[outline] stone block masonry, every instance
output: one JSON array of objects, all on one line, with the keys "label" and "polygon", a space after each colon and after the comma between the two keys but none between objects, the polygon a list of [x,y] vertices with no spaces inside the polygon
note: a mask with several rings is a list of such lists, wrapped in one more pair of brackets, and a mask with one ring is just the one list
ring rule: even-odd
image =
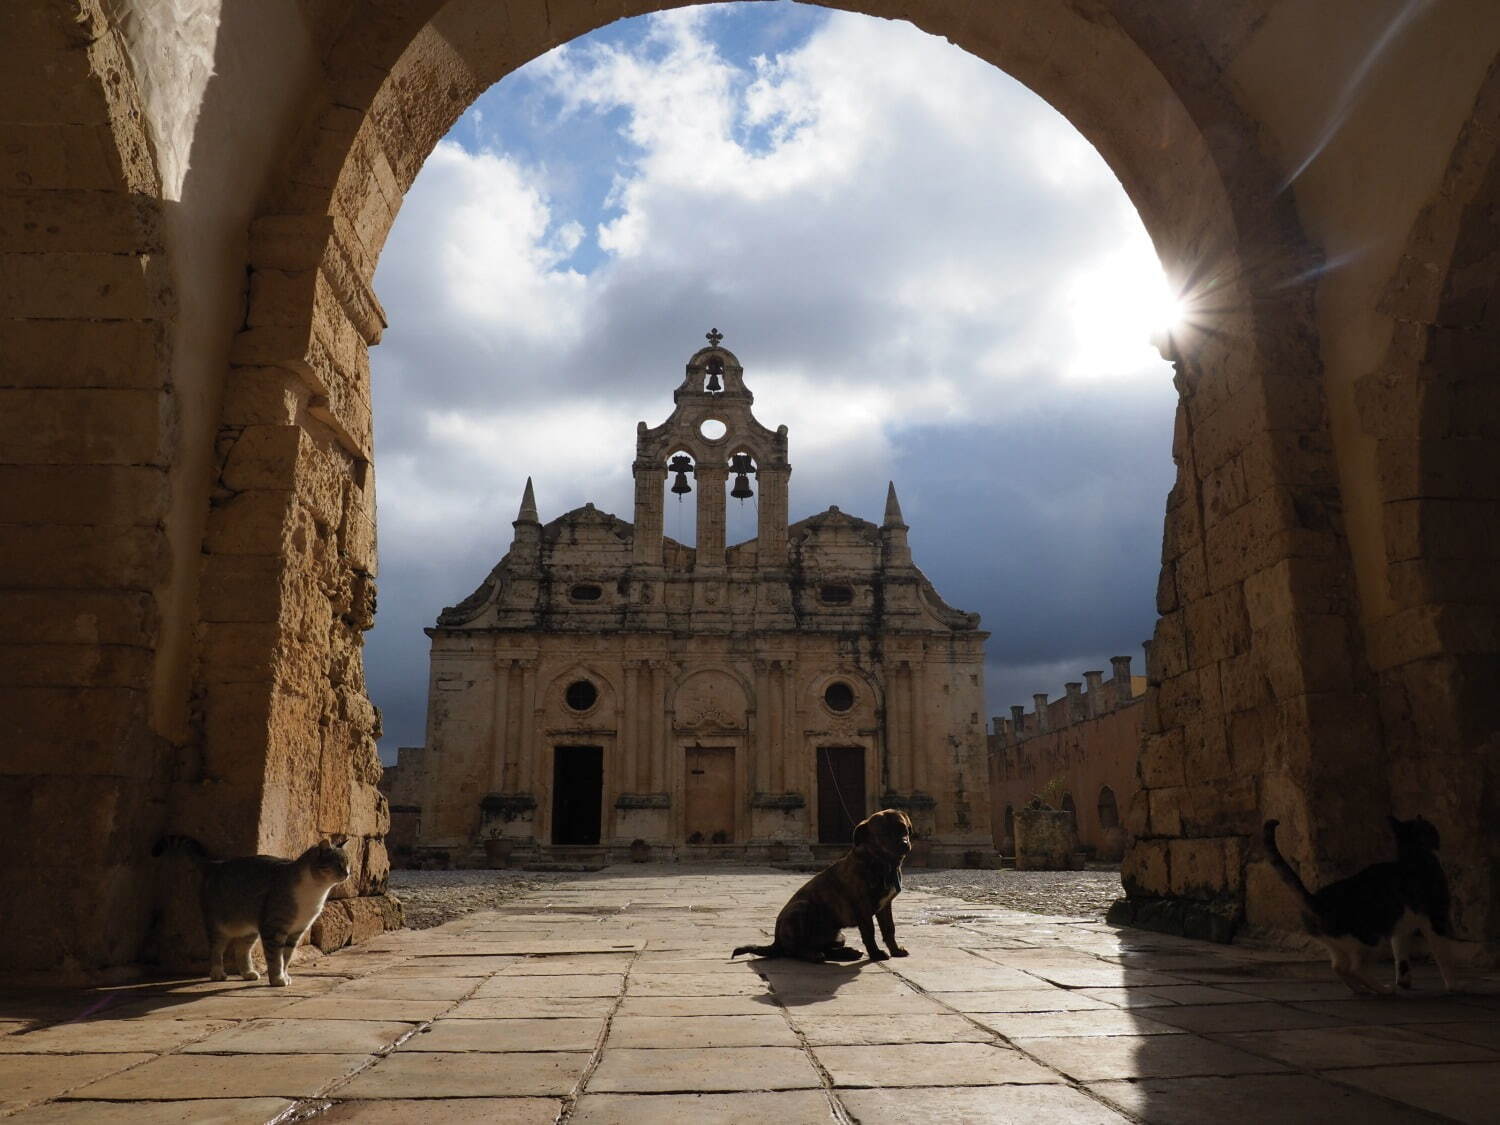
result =
[{"label": "stone block masonry", "polygon": [[1011,718],[995,717],[988,740],[992,829],[996,847],[1005,855],[1015,854],[1014,815],[1055,781],[1056,800],[1073,813],[1080,845],[1096,859],[1119,861],[1130,838],[1123,820],[1138,791],[1137,768],[1147,678],[1131,674],[1129,657],[1117,657],[1112,660],[1113,676],[1106,682],[1101,671],[1085,671],[1083,681],[1065,684],[1065,697],[1049,702],[1046,693],[1036,693],[1032,713],[1013,705]]}]

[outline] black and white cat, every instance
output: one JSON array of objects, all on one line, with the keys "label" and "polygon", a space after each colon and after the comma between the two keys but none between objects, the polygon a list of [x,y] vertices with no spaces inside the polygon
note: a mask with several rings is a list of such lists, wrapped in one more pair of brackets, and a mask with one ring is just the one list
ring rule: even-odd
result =
[{"label": "black and white cat", "polygon": [[155,856],[170,850],[187,854],[202,871],[202,909],[209,946],[210,977],[216,981],[226,980],[225,958],[228,953],[231,971],[245,980],[257,980],[260,974],[251,966],[250,954],[257,936],[261,939],[270,986],[287,986],[286,966],[301,937],[321,913],[330,890],[349,877],[351,866],[344,848],[326,839],[306,850],[295,860],[262,855],[221,860],[209,859],[200,844],[189,837],[175,836],[161,839],[153,850]]},{"label": "black and white cat", "polygon": [[1411,987],[1409,951],[1412,936],[1423,933],[1441,974],[1446,989],[1453,990],[1455,979],[1447,945],[1452,936],[1447,882],[1436,854],[1440,841],[1438,830],[1421,816],[1405,821],[1388,818],[1397,842],[1397,860],[1377,864],[1311,893],[1280,852],[1275,841],[1276,819],[1264,824],[1264,842],[1270,860],[1283,880],[1299,895],[1303,904],[1303,921],[1308,933],[1329,950],[1333,969],[1354,992],[1390,993],[1391,989],[1370,979],[1365,970],[1366,960],[1382,940],[1390,940],[1396,967],[1396,984],[1404,990]]}]

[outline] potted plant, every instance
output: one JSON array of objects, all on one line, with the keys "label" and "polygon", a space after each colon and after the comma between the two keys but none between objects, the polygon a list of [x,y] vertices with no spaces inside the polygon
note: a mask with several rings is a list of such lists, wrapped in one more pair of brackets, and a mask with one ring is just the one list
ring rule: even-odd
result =
[{"label": "potted plant", "polygon": [[510,860],[514,850],[515,842],[512,838],[497,834],[486,837],[483,842],[487,866],[492,869],[503,869],[509,866]]},{"label": "potted plant", "polygon": [[650,859],[651,847],[644,839],[636,838],[630,843],[630,858],[633,863],[645,863]]},{"label": "potted plant", "polygon": [[775,864],[788,862],[790,853],[788,845],[785,841],[775,840],[768,845],[768,861]]}]

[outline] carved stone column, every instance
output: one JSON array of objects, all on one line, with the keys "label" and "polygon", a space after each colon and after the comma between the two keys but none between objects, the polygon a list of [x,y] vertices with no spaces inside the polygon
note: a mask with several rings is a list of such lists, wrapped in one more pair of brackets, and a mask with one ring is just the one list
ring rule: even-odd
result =
[{"label": "carved stone column", "polygon": [[519,764],[517,792],[535,795],[535,782],[534,775],[538,749],[535,743],[536,715],[538,707],[536,677],[537,661],[533,659],[515,661],[522,671],[520,694],[518,702],[519,720],[519,730],[514,751]]},{"label": "carved stone column", "polygon": [[513,759],[510,731],[510,683],[512,663],[511,658],[496,656],[493,663],[494,686],[490,746],[491,765],[489,787],[490,792],[506,792],[510,779],[506,774],[513,774],[513,769],[506,768]]}]

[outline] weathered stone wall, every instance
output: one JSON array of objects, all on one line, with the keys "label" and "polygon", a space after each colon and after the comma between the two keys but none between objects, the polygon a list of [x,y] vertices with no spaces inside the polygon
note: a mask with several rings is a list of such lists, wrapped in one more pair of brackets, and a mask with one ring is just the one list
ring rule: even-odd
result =
[{"label": "weathered stone wall", "polygon": [[1012,718],[996,717],[989,739],[992,823],[996,844],[1005,854],[1013,854],[1013,816],[1057,778],[1074,809],[1078,841],[1100,859],[1120,860],[1128,837],[1123,828],[1126,811],[1139,792],[1137,776],[1146,677],[1130,675],[1130,658],[1117,658],[1114,677],[1106,682],[1099,671],[1085,673],[1085,683],[1069,683],[1064,697],[1049,703],[1043,693],[1035,696],[1034,710],[1029,715],[1021,705],[1012,707]]},{"label": "weathered stone wall", "polygon": [[379,786],[388,803],[390,821],[385,840],[392,867],[410,866],[414,846],[420,834],[422,805],[428,784],[426,747],[399,747],[397,763],[384,768]]}]

